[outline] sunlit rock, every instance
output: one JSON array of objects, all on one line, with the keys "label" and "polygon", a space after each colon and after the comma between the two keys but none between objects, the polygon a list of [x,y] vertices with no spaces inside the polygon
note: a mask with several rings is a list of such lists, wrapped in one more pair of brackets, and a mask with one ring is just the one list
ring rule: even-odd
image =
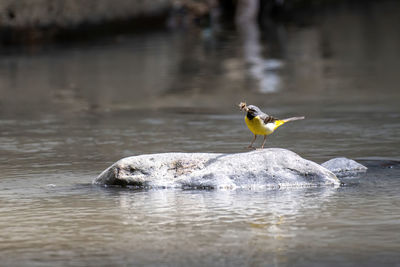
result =
[{"label": "sunlit rock", "polygon": [[367,168],[361,164],[351,159],[350,159],[343,157],[337,157],[339,158],[334,158],[321,164],[321,166],[325,167],[336,175],[340,177],[347,176],[352,176],[356,175],[360,173],[366,172]]},{"label": "sunlit rock", "polygon": [[122,159],[111,166],[93,180],[93,184],[164,188],[162,187],[183,188],[218,188],[222,189],[251,188],[257,189],[262,188],[295,187],[330,185],[337,185],[341,183],[332,172],[311,161],[307,160],[288,150],[276,148],[271,148],[244,153],[230,154],[204,153],[166,153],[135,156]]}]

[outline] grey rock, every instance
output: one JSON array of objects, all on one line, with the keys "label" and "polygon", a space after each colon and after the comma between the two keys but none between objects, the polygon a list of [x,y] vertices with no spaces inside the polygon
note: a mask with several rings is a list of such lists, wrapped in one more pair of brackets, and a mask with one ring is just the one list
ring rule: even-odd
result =
[{"label": "grey rock", "polygon": [[218,188],[222,189],[249,188],[301,187],[308,186],[337,185],[341,183],[332,172],[311,161],[307,160],[288,150],[276,148],[271,148],[244,153],[230,154],[204,153],[166,153],[135,156],[122,159],[112,165],[93,180],[93,184],[131,186],[164,188],[162,187],[185,188]]},{"label": "grey rock", "polygon": [[399,168],[400,166],[400,158],[392,157],[363,157],[361,158],[357,158],[357,160],[362,162],[362,164],[371,169],[386,169]]},{"label": "grey rock", "polygon": [[321,164],[321,166],[325,167],[336,175],[341,177],[346,176],[352,176],[356,175],[360,173],[366,172],[367,168],[361,164],[351,159],[350,159],[343,157],[337,157],[339,158],[334,158]]}]

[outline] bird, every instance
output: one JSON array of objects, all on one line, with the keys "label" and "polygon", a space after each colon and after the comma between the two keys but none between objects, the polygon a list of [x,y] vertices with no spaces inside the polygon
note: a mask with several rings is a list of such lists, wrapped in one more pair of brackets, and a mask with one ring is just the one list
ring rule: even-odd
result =
[{"label": "bird", "polygon": [[292,117],[284,119],[279,119],[269,115],[261,111],[257,106],[252,105],[248,105],[244,102],[241,102],[239,105],[240,110],[246,111],[245,121],[248,128],[254,135],[253,139],[248,147],[254,149],[253,145],[256,140],[257,135],[263,135],[264,139],[260,149],[263,149],[266,141],[267,136],[271,134],[280,126],[287,122],[305,119],[305,116],[296,117]]}]

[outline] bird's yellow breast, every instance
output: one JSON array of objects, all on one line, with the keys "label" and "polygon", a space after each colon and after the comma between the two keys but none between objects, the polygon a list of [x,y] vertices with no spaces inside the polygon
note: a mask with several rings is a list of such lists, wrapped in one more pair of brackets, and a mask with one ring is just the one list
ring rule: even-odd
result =
[{"label": "bird's yellow breast", "polygon": [[256,135],[268,135],[273,133],[275,129],[284,123],[284,121],[280,120],[273,122],[265,124],[263,120],[261,120],[259,116],[257,116],[250,120],[247,116],[245,116],[245,120],[246,124],[251,132]]}]

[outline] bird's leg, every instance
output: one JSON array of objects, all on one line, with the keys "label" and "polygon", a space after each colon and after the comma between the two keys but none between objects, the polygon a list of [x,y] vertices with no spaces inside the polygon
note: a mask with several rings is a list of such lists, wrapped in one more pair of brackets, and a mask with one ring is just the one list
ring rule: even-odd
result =
[{"label": "bird's leg", "polygon": [[254,135],[254,137],[251,143],[248,147],[249,148],[254,148],[253,145],[253,144],[255,141],[257,137],[257,135]]},{"label": "bird's leg", "polygon": [[264,147],[264,145],[266,141],[267,135],[264,135],[264,139],[261,147],[262,150]]}]

